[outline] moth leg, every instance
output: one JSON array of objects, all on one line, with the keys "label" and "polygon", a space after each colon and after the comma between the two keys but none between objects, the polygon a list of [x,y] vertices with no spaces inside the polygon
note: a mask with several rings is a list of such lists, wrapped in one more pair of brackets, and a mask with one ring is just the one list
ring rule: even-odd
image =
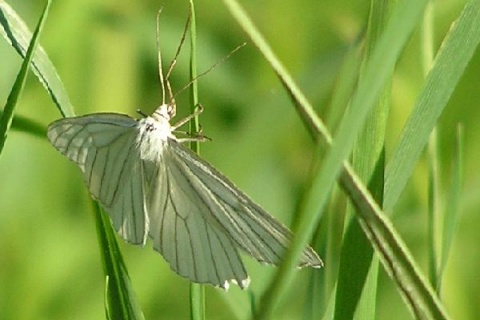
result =
[{"label": "moth leg", "polygon": [[179,121],[174,125],[171,128],[172,131],[176,131],[175,130],[183,125],[188,122],[195,117],[199,115],[204,111],[204,108],[200,103],[196,105],[196,110],[191,114],[183,119]]},{"label": "moth leg", "polygon": [[184,138],[177,138],[177,140],[179,143],[192,142],[200,142],[211,141],[211,138],[207,137],[200,133],[197,133],[193,135],[187,132],[182,132],[184,133],[188,136]]}]

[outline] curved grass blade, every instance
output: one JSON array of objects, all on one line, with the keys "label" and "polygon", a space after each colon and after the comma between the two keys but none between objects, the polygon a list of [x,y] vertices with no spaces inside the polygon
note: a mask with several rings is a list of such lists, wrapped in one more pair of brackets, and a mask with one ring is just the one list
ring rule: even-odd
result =
[{"label": "curved grass blade", "polygon": [[133,290],[124,261],[117,243],[115,233],[111,225],[108,215],[102,211],[97,202],[92,201],[95,214],[95,218],[97,226],[97,233],[105,276],[105,311],[108,319],[126,319],[139,320],[144,319],[144,317]]},{"label": "curved grass blade", "polygon": [[385,199],[384,206],[386,212],[392,210],[412,173],[415,165],[428,140],[428,139],[440,116],[480,42],[480,2],[476,0],[469,0],[443,42],[421,92],[416,101],[413,111],[409,117],[386,169],[385,186]]},{"label": "curved grass blade", "polygon": [[[25,66],[33,65],[33,70],[52,97],[64,116],[70,116],[74,114],[65,90],[48,57],[40,46],[34,55],[32,45],[38,41],[41,20],[33,36],[31,36],[24,22],[3,0],[0,4],[0,22],[2,26],[1,33],[21,55],[26,55],[21,71],[26,76]],[[123,260],[107,217],[98,211],[96,216],[98,229],[98,235],[107,284],[106,291],[106,309],[107,317],[114,319],[144,319],[134,295]],[[23,130],[45,137],[45,128],[27,119],[17,116],[13,121],[13,125]],[[2,115],[2,122],[7,123],[2,127],[7,129],[12,121],[13,110],[8,103]],[[41,19],[46,18],[46,13],[51,1],[49,0]],[[27,39],[32,39],[29,49],[25,51]],[[11,92],[18,92],[16,85]]]},{"label": "curved grass blade", "polygon": [[10,93],[9,95],[0,120],[0,153],[1,155],[7,136],[8,132],[12,123],[14,111],[21,93],[24,87],[30,66],[32,60],[38,43],[40,34],[42,30],[46,20],[51,2],[50,0],[47,0],[44,10],[40,18],[35,31],[28,46],[23,63]]},{"label": "curved grass blade", "polygon": [[[60,78],[56,70],[45,51],[40,45],[33,56],[32,69],[55,103],[63,116],[73,116],[74,112],[67,93]],[[4,38],[22,57],[26,57],[27,47],[32,35],[26,24],[14,10],[4,1],[0,1],[0,33]]]},{"label": "curved grass blade", "polygon": [[[344,169],[340,176],[340,184],[357,208],[359,215],[363,221],[362,226],[372,244],[380,256],[384,266],[396,283],[408,305],[417,317],[442,319],[447,317],[440,302],[424,279],[405,245],[388,219],[372,198],[368,191],[347,162],[343,162]],[[322,122],[315,114],[308,101],[298,88],[246,14],[235,0],[223,0],[232,15],[242,27],[272,66],[287,89],[305,124],[315,140],[321,135],[330,145],[331,137]],[[331,185],[330,181],[334,179],[339,159],[344,158],[344,154],[348,154],[348,150],[339,150],[346,147],[342,143],[350,137],[343,136],[336,144],[336,148],[327,159],[329,165],[324,167],[324,179],[317,179],[307,198],[312,199],[306,207],[310,217],[314,216],[318,219]],[[273,309],[273,305],[292,277],[293,265],[298,249],[306,240],[310,234],[307,230],[311,227],[313,219],[305,219],[311,222],[303,222],[304,225],[310,224],[304,229],[297,228],[305,233],[297,232],[289,255],[279,271],[279,275],[274,280],[274,291],[270,291],[270,295],[266,295],[261,308],[269,309],[263,311],[265,316],[269,315]],[[400,36],[395,33],[396,41],[393,51],[399,51],[420,18],[425,1],[406,1],[401,3],[396,13],[392,14],[396,19],[390,28],[392,33],[401,32]],[[382,51],[378,49],[378,54],[371,60],[371,64],[378,63],[375,68],[379,71],[372,76],[378,77],[376,84],[379,91],[388,68],[389,64],[395,63],[397,54],[381,56]],[[378,92],[373,90],[373,97],[369,96],[367,100],[373,104]],[[367,92],[356,93],[360,97],[372,94],[372,90]],[[369,81],[364,81],[364,92],[369,87]],[[403,19],[413,15],[414,19]],[[410,24],[407,28],[404,23]],[[383,47],[379,43],[378,48]]]}]

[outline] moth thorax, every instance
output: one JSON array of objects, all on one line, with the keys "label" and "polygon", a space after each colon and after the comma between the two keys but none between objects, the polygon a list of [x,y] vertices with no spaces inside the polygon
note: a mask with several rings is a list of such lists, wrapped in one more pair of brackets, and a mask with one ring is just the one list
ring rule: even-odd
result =
[{"label": "moth thorax", "polygon": [[171,132],[171,128],[168,120],[162,117],[155,118],[151,117],[148,117],[139,121],[138,126],[139,133],[138,134],[136,143],[140,156],[143,160],[152,161],[156,162],[160,160],[162,156],[163,150],[168,138],[174,138]]}]

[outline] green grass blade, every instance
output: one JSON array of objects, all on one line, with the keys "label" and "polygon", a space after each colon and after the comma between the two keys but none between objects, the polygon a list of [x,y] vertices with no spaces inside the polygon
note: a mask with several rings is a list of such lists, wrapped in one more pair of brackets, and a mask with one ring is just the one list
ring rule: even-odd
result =
[{"label": "green grass blade", "polygon": [[[74,115],[73,109],[66,91],[52,63],[48,57],[44,49],[39,45],[33,57],[32,68],[37,77],[50,95],[64,117]],[[32,36],[26,24],[14,10],[4,1],[0,1],[0,32],[6,41],[23,57],[25,57],[29,40]]]},{"label": "green grass blade", "polygon": [[[191,113],[194,113],[196,108],[199,103],[198,92],[198,81],[195,79],[198,77],[197,68],[196,45],[196,22],[195,9],[193,0],[190,0],[190,67],[190,78],[192,82],[190,88],[190,99]],[[200,129],[198,115],[190,122],[190,133],[193,135],[197,134]],[[191,149],[197,153],[200,151],[199,147],[200,145],[198,141],[191,141]]]},{"label": "green grass blade", "polygon": [[[96,204],[97,235],[99,240],[107,287],[105,289],[106,295],[105,299],[106,303],[105,308],[108,318],[115,319],[144,319],[139,307],[130,283],[129,277],[116,241],[108,216],[100,212]],[[32,44],[38,42],[39,31],[44,20],[41,20],[32,38],[32,43],[26,53],[24,62],[22,66],[22,70],[32,62],[34,71],[61,111],[64,116],[72,116],[73,112],[68,97],[54,68],[44,51],[39,47],[37,53],[33,54]],[[6,3],[0,2],[1,14],[0,21],[3,27],[2,33],[22,56],[25,51],[25,41],[31,37],[26,25]],[[18,127],[45,137],[45,129],[39,125],[23,118],[18,118]],[[14,112],[6,107],[1,118],[9,119]],[[45,18],[50,2],[49,0],[41,19]]]},{"label": "green grass blade", "polygon": [[421,40],[422,48],[421,46],[422,60],[422,67],[425,77],[431,69],[434,57],[434,34],[433,30],[434,28],[433,24],[434,12],[434,5],[433,1],[429,1],[425,10],[423,22],[421,30]]},{"label": "green grass blade", "polygon": [[[428,220],[427,224],[428,232],[428,239],[427,244],[428,248],[429,276],[429,280],[432,286],[436,289],[437,277],[437,255],[435,231],[438,217],[440,216],[439,208],[440,174],[438,157],[437,132],[435,129],[431,134],[428,149]],[[433,38],[433,2],[429,1],[425,11],[421,32],[422,45],[421,49],[422,61],[422,67],[424,75],[427,76],[432,66],[434,57]]]},{"label": "green grass blade", "polygon": [[[40,138],[45,139],[45,134],[46,130],[45,125],[41,124],[26,117],[19,115],[14,115],[12,121],[11,126],[11,130],[14,130],[27,133]],[[0,118],[3,117],[3,113],[4,112],[0,111]]]},{"label": "green grass blade", "polygon": [[465,69],[472,57],[480,41],[480,2],[476,0],[471,0],[465,6],[462,12],[445,39],[435,59],[434,64],[427,78],[424,86],[417,100],[413,111],[408,119],[398,143],[386,168],[385,187],[385,198],[384,207],[386,211],[390,211],[397,201],[413,171],[415,165],[431,133]]},{"label": "green grass blade", "polygon": [[439,182],[440,178],[439,175],[440,171],[438,167],[438,161],[437,132],[435,129],[430,136],[428,158],[429,162],[428,166],[429,170],[428,179],[428,238],[427,245],[428,249],[429,275],[429,280],[432,286],[435,288],[437,287],[437,266],[436,229],[437,221],[440,214],[438,206],[439,200]]},{"label": "green grass blade", "polygon": [[[369,223],[362,226],[380,257],[385,268],[396,282],[398,287],[411,309],[417,317],[442,319],[446,317],[443,307],[421,275],[406,247],[385,215],[376,204],[363,184],[348,163],[344,163],[344,170],[340,177],[340,185],[349,196],[357,208],[363,220]],[[224,0],[232,15],[242,27],[272,66],[289,92],[296,107],[303,121],[314,139],[323,136],[327,143],[331,143],[331,136],[321,121],[315,114],[308,101],[296,85],[239,4],[232,0]],[[283,264],[280,270],[282,275],[275,278],[276,293],[266,294],[262,304],[264,315],[268,316],[271,312],[278,295],[284,290],[292,275],[293,264],[292,253],[286,260],[288,264]],[[397,27],[418,19],[421,14],[422,2],[414,1],[402,2],[401,9],[409,12],[397,14],[399,20],[392,23],[394,29],[392,33],[405,29]],[[312,200],[308,213],[314,216],[319,212],[318,208],[323,206],[330,187],[328,183],[323,182],[314,185],[310,192],[308,199],[315,199],[316,203]],[[380,92],[382,80],[388,72],[382,68],[396,62],[394,58],[379,55],[371,62],[378,62],[378,73],[372,75],[379,78],[376,84],[380,84],[378,90]],[[296,238],[294,251],[299,252],[304,239],[308,238],[308,234],[296,234]],[[334,168],[327,165],[324,170],[329,180],[335,178],[335,170],[327,171]],[[336,154],[331,152],[329,160],[334,166],[341,154]],[[365,94],[373,94],[373,98],[369,96],[370,101],[375,101],[374,97],[379,94],[374,90]],[[395,40],[401,42],[406,40],[407,36],[401,37],[395,34]],[[394,49],[400,50],[397,43]],[[415,12],[419,17],[415,19]],[[341,150],[334,150],[340,153]]]},{"label": "green grass blade", "polygon": [[144,319],[144,317],[132,287],[125,264],[116,240],[115,232],[112,227],[108,215],[103,212],[97,202],[93,202],[94,204],[95,219],[97,226],[97,233],[106,282],[105,293],[105,309],[107,318],[112,319],[126,319],[130,320]]},{"label": "green grass blade", "polygon": [[[204,285],[191,282],[190,285],[190,318],[193,320],[201,320],[205,319],[205,290]],[[190,68],[190,79],[197,79],[196,38],[196,22],[195,9],[193,0],[190,0]],[[199,102],[198,95],[198,85],[196,80],[192,82],[190,89],[190,100],[191,112],[193,113]],[[197,115],[190,123],[190,133],[194,136],[199,130],[199,120]],[[192,141],[190,146],[192,150],[199,154],[200,150],[200,146],[198,141]]]},{"label": "green grass blade", "polygon": [[333,319],[335,310],[335,296],[336,294],[335,289],[330,296],[325,306],[321,306],[324,308],[324,312],[323,317],[312,318],[312,319],[316,319],[329,320]]},{"label": "green grass blade", "polygon": [[[379,260],[373,254],[373,249],[361,228],[358,219],[351,219],[342,246],[335,307],[335,319],[371,319],[375,318]],[[378,204],[383,202],[384,168],[385,157],[384,152],[384,143],[388,113],[391,104],[390,99],[391,83],[389,79],[379,102],[373,109],[369,117],[353,151],[352,163],[356,171],[364,181],[369,181],[368,187]],[[384,29],[389,17],[390,5],[382,1],[372,1],[367,36],[365,55],[365,61],[369,60]],[[393,72],[393,66],[390,70],[390,79]],[[361,76],[360,81],[364,81]]]},{"label": "green grass blade", "polygon": [[15,108],[19,98],[23,90],[30,67],[39,39],[42,30],[46,20],[51,2],[50,0],[47,0],[47,3],[37,25],[36,29],[27,48],[26,54],[12,89],[9,95],[0,120],[0,153],[1,155],[7,136],[8,132],[12,123]]},{"label": "green grass blade", "polygon": [[464,139],[463,126],[459,125],[457,129],[456,141],[454,151],[452,179],[451,187],[448,194],[446,209],[443,226],[443,230],[441,251],[441,255],[438,272],[437,292],[441,292],[442,280],[444,275],[444,271],[447,264],[448,258],[453,240],[453,236],[456,229],[458,213],[460,205],[460,200],[462,192],[464,166]]},{"label": "green grass blade", "polygon": [[304,216],[299,223],[295,233],[296,237],[291,245],[291,249],[287,255],[273,283],[271,291],[266,295],[265,314],[270,314],[270,310],[276,302],[292,276],[296,260],[307,241],[327,201],[330,189],[340,172],[343,162],[349,155],[356,138],[368,113],[377,101],[405,43],[419,21],[422,10],[422,3],[417,1],[408,1],[401,4],[394,13],[375,51],[365,67],[364,77],[352,99],[351,106],[338,130],[338,134],[324,161],[321,170],[317,176],[310,191],[307,195],[303,211]]},{"label": "green grass blade", "polygon": [[[360,303],[361,298],[367,283],[367,275],[370,269],[373,251],[371,246],[360,226],[357,219],[353,217],[344,236],[344,242],[342,246],[338,276],[338,281],[335,300],[335,304],[334,319],[354,319],[354,315]],[[374,298],[377,296],[370,292],[365,292]],[[371,312],[375,311],[373,302]]]},{"label": "green grass blade", "polygon": [[[312,299],[312,309],[317,310],[318,316],[312,319],[318,319],[320,315],[325,314],[325,298],[330,297],[329,301],[331,305],[331,318],[333,318],[335,303],[335,295],[331,295],[335,290],[339,276],[340,254],[342,251],[343,239],[345,230],[346,210],[347,206],[346,197],[338,188],[334,188],[332,195],[332,200],[324,220],[322,222],[325,228],[316,231],[325,242],[324,261],[328,261],[328,268],[324,268],[324,272],[315,272],[313,273],[323,275],[325,281],[321,282],[321,277],[315,277],[319,282],[316,286],[319,290],[322,286],[323,292],[317,293]],[[360,71],[364,46],[362,42],[359,41],[352,46],[346,55],[343,64],[340,69],[337,82],[334,89],[331,105],[329,106],[330,112],[326,117],[326,121],[332,129],[337,127],[347,107],[349,100],[355,89],[357,84]]]},{"label": "green grass blade", "polygon": [[[360,216],[363,229],[369,239],[376,250],[386,271],[395,282],[405,301],[416,318],[421,319],[449,319],[440,301],[429,284],[422,275],[411,254],[399,235],[386,215],[380,209],[371,197],[366,203],[363,199],[356,199],[354,195],[351,199],[354,203]],[[343,188],[350,194],[355,195],[350,189],[352,184],[358,183],[356,189],[363,189],[364,187],[360,180],[353,174],[351,168],[347,167],[341,178],[340,182]]]}]

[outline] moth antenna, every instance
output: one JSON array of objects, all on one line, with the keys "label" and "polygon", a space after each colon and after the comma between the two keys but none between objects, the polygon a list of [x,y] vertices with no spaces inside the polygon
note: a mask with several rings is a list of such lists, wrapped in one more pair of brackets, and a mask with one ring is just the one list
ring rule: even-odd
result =
[{"label": "moth antenna", "polygon": [[209,68],[205,71],[195,77],[186,84],[186,85],[176,92],[175,96],[176,96],[188,88],[192,83],[196,81],[201,77],[205,75],[211,71],[220,64],[227,60],[227,59],[247,44],[246,42],[241,44],[232,50],[231,52],[215,63]]},{"label": "moth antenna", "polygon": [[[158,69],[159,77],[162,93],[162,104],[165,104],[165,83],[163,74],[162,63],[161,51],[160,42],[160,15],[162,11],[163,7],[160,7],[160,8],[157,13],[157,19],[156,33],[156,37],[158,57]],[[168,78],[167,81],[168,83]]]},{"label": "moth antenna", "polygon": [[166,79],[168,80],[175,65],[176,65],[177,59],[185,42],[186,36],[190,22],[191,17],[191,13],[189,12],[182,35],[181,39],[176,52],[173,59],[170,64],[168,70],[166,74]]},{"label": "moth antenna", "polygon": [[[163,76],[163,72],[160,71],[161,75],[162,93],[162,103],[165,104],[165,92],[168,92],[169,98],[169,104],[170,108],[169,113],[170,117],[174,117],[176,113],[176,108],[175,97],[173,93],[169,79],[174,67],[175,67],[177,60],[182,48],[186,38],[186,34],[190,23],[190,14],[189,14],[186,21],[185,25],[180,42],[177,48],[177,50],[166,72],[165,76]],[[157,24],[157,39],[159,38],[158,33],[159,35],[158,28],[158,21]],[[161,62],[160,51],[159,52],[159,62]]]}]

